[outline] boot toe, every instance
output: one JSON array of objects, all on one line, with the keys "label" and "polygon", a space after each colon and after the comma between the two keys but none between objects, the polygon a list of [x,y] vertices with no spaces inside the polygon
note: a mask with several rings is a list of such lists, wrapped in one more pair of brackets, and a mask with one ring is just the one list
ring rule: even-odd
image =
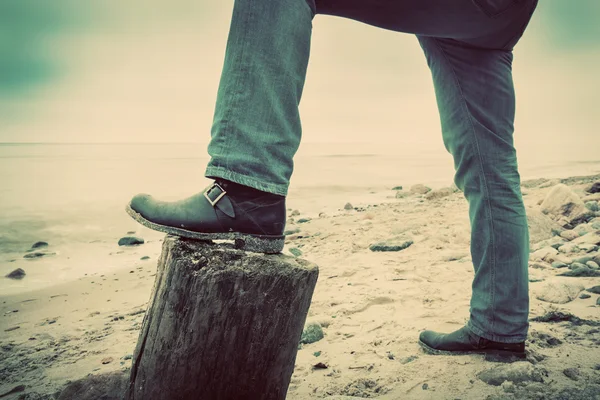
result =
[{"label": "boot toe", "polygon": [[147,216],[147,212],[149,208],[149,204],[151,203],[152,199],[150,195],[146,194],[138,194],[132,198],[129,204],[130,208],[134,211],[142,215],[143,216]]},{"label": "boot toe", "polygon": [[439,336],[439,334],[435,332],[428,330],[424,330],[426,331],[421,332],[419,337],[419,341],[428,346],[428,347],[435,348],[436,340]]}]

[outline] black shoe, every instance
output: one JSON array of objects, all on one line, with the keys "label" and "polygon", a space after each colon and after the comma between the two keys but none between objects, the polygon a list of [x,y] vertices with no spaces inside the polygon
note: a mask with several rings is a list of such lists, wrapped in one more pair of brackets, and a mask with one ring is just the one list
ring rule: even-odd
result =
[{"label": "black shoe", "polygon": [[[153,199],[150,195],[142,194],[135,195],[125,210],[139,223],[154,230],[188,238],[203,240],[234,240],[236,248],[263,253],[278,253],[283,249],[285,237],[283,234],[286,216],[285,197],[246,188],[253,193],[243,192],[242,186],[224,181],[212,184],[203,191],[188,198],[174,202],[164,202]],[[227,192],[228,184],[232,193]]]},{"label": "black shoe", "polygon": [[480,337],[468,331],[466,326],[456,331],[448,334],[444,334],[431,331],[425,331],[420,334],[419,343],[425,352],[431,354],[454,355],[477,354],[483,354],[490,357],[490,360],[496,361],[502,361],[501,359],[495,360],[494,357],[510,359],[524,359],[526,356],[524,342],[516,343],[504,343],[492,341]]}]

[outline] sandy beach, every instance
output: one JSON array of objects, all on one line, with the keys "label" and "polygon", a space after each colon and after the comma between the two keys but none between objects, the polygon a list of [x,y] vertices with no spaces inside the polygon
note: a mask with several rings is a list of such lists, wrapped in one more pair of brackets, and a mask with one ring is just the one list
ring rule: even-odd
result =
[{"label": "sandy beach", "polygon": [[[469,252],[470,232],[466,201],[461,192],[447,187],[429,191],[423,186],[389,189],[378,194],[386,200],[377,204],[340,204],[338,211],[306,214],[301,210],[289,210],[285,252],[315,262],[321,269],[306,324],[319,324],[325,337],[315,342],[300,346],[287,398],[291,400],[316,398],[443,399],[592,399],[600,395],[600,251],[600,213],[598,209],[600,175],[559,179],[524,180],[522,188],[530,226],[531,246],[530,269],[531,321],[526,360],[510,364],[488,362],[481,356],[436,356],[425,354],[417,344],[418,333],[425,329],[452,331],[462,326],[468,318],[471,280],[474,275]],[[118,247],[115,243],[128,232],[115,232],[114,244],[94,247],[105,253],[93,255],[100,260],[110,257],[115,267],[104,273],[93,272],[68,282],[35,291],[0,296],[0,397],[4,399],[40,399],[73,398],[59,395],[70,382],[114,372],[116,381],[125,382],[156,273],[156,263],[161,251],[162,235],[139,227],[132,235],[146,239],[143,245]],[[395,244],[413,242],[401,251],[371,251],[373,243]],[[30,261],[39,264],[65,256],[57,254]],[[570,197],[574,208],[554,204]],[[564,211],[572,212],[575,207],[583,217],[564,215]],[[39,250],[51,251],[52,244]],[[533,321],[540,317],[550,322]]]}]

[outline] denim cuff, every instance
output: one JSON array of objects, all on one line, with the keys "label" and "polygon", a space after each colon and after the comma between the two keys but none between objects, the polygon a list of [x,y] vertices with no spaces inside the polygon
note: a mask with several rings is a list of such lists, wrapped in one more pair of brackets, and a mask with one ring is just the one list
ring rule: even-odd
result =
[{"label": "denim cuff", "polygon": [[258,180],[252,177],[234,172],[221,167],[207,166],[205,173],[205,177],[212,179],[217,178],[221,178],[262,191],[282,196],[287,196],[288,189],[288,185],[278,185]]},{"label": "denim cuff", "polygon": [[506,343],[517,343],[524,342],[527,337],[527,332],[523,335],[502,336],[500,335],[490,334],[477,327],[473,324],[472,320],[469,320],[466,325],[467,329],[472,333],[478,336],[495,342]]}]

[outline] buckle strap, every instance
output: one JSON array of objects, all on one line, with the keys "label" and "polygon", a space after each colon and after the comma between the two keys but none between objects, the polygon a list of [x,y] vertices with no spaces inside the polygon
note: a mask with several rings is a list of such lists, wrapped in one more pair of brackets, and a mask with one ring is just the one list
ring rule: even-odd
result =
[{"label": "buckle strap", "polygon": [[213,207],[225,196],[227,192],[218,184],[216,182],[206,190],[203,194],[204,196],[211,205]]}]

